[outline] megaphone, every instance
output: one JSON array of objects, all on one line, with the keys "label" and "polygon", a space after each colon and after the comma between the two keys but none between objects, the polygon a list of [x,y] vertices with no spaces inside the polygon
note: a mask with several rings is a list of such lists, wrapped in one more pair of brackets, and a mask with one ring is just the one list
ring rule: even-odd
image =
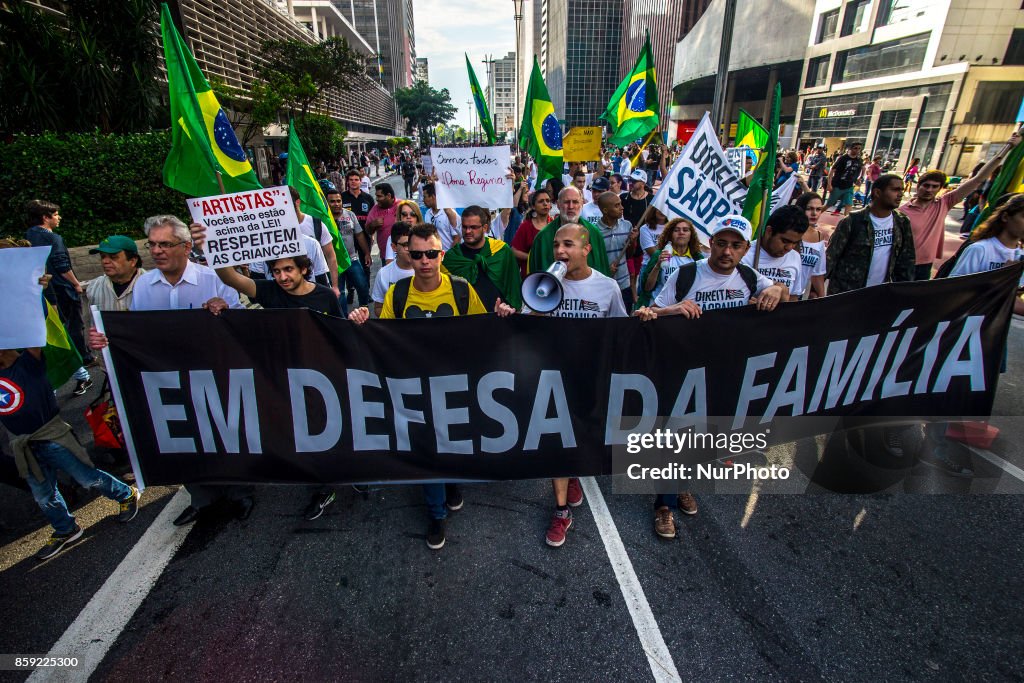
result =
[{"label": "megaphone", "polygon": [[522,283],[522,296],[525,303],[531,310],[541,313],[548,313],[559,307],[563,298],[563,290],[562,281],[566,274],[566,265],[562,262],[556,260],[546,271],[530,274]]}]

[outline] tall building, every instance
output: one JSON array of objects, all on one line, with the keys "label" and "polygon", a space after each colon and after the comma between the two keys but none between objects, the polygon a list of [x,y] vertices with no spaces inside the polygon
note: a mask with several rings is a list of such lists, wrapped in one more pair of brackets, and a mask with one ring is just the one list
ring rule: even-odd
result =
[{"label": "tall building", "polygon": [[569,126],[602,125],[599,119],[619,82],[620,44],[622,40],[623,0],[541,0],[541,40],[540,51],[541,66],[557,114]]},{"label": "tall building", "polygon": [[516,56],[515,52],[509,52],[504,58],[487,60],[488,72],[488,81],[486,97],[489,111],[492,117],[496,134],[501,137],[506,131],[514,131],[518,125],[516,118]]},{"label": "tall building", "polygon": [[[516,50],[519,64],[518,101],[518,111],[517,118],[521,120],[526,94],[535,58],[539,60],[539,52],[541,44],[541,34],[542,0],[523,0]],[[544,64],[540,62],[540,68],[544,73]]]},{"label": "tall building", "polygon": [[416,69],[415,80],[429,83],[429,66],[427,58],[416,58]]},{"label": "tall building", "polygon": [[[786,124],[779,135],[783,147],[790,147],[806,43],[803,37],[810,29],[814,11],[811,3],[802,1],[796,2],[737,2],[728,70],[728,80],[723,105],[723,120],[727,125],[737,122],[740,107],[762,121],[768,118],[770,95],[778,82],[782,87],[782,121]],[[711,110],[719,67],[719,59],[726,0],[712,0],[699,18],[677,44],[672,76],[673,103],[668,128],[668,138],[685,142],[704,114]],[[787,36],[786,40],[754,40],[754,36]],[[725,138],[733,137],[732,126],[726,125]]]},{"label": "tall building", "polygon": [[349,17],[356,30],[365,37],[378,57],[376,70],[371,63],[369,71],[371,77],[375,78],[391,93],[398,89],[411,86],[415,78],[416,68],[415,42],[412,0],[332,0],[337,10]]},{"label": "tall building", "polygon": [[801,147],[823,142],[831,151],[853,140],[864,142],[866,152],[880,154],[901,174],[913,158],[919,158],[923,166],[962,176],[997,152],[1013,130],[1024,91],[1024,14],[1020,0],[989,0],[982,4],[963,0],[817,0],[810,29],[799,99],[798,143]]}]

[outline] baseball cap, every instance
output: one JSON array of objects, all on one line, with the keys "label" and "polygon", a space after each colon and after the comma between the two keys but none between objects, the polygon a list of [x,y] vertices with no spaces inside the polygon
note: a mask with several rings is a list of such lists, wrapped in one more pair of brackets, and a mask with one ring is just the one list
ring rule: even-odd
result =
[{"label": "baseball cap", "polygon": [[100,241],[97,247],[89,250],[89,254],[105,253],[106,254],[114,254],[123,251],[137,254],[138,250],[136,242],[127,236],[121,235],[112,235]]},{"label": "baseball cap", "polygon": [[607,191],[610,187],[609,181],[606,177],[600,176],[602,177],[595,178],[592,182],[591,189],[598,191]]},{"label": "baseball cap", "polygon": [[640,169],[637,169],[631,172],[630,177],[632,180],[645,182],[646,183],[648,179],[646,172]]},{"label": "baseball cap", "polygon": [[725,231],[732,231],[737,233],[742,236],[745,241],[750,242],[752,234],[752,227],[749,221],[741,215],[730,215],[721,217],[713,226],[710,232],[710,236],[713,237],[719,233]]}]

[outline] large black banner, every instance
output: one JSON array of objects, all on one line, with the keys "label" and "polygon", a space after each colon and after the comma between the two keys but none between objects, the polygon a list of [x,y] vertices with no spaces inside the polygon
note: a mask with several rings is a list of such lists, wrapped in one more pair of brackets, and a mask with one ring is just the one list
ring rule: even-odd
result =
[{"label": "large black banner", "polygon": [[[882,286],[759,312],[752,307],[711,312],[694,321],[675,316],[645,323],[638,320],[549,319],[522,315],[376,321],[361,325],[297,310],[229,311],[217,318],[205,311],[105,313],[102,317],[110,344],[120,413],[146,485],[195,482],[336,482],[505,479],[612,473],[612,445],[625,443],[628,427],[650,432],[656,416],[669,416],[668,426],[682,426],[695,415],[736,416],[723,429],[755,431],[780,416],[953,416],[990,414],[1021,264],[985,274],[945,280]],[[808,435],[818,421],[807,419]]]}]

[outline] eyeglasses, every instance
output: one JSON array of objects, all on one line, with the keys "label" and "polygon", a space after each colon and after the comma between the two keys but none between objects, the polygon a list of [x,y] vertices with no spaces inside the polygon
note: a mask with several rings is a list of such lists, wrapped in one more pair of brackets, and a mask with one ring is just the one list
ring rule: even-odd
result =
[{"label": "eyeglasses", "polygon": [[144,244],[150,251],[158,248],[161,250],[168,250],[186,243],[182,241],[176,242],[156,242],[148,241]]},{"label": "eyeglasses", "polygon": [[408,248],[408,244],[409,244],[408,240],[407,240],[403,242],[395,242],[394,245],[399,247]]},{"label": "eyeglasses", "polygon": [[412,260],[419,260],[425,257],[431,260],[437,259],[442,251],[434,248],[429,250],[409,250],[409,254]]}]

